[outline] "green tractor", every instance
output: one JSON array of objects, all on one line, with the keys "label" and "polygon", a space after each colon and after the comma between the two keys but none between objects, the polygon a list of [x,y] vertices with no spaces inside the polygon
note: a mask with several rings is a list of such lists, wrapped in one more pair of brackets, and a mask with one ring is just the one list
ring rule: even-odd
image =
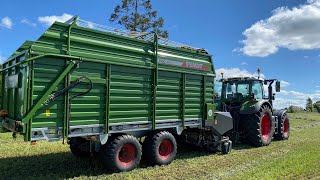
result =
[{"label": "green tractor", "polygon": [[[222,74],[222,78],[220,81],[220,87],[216,88],[216,99],[216,103],[215,105],[217,110],[229,112],[232,116],[233,120],[233,129],[227,133],[233,142],[238,142],[247,143],[259,147],[269,145],[273,138],[279,140],[285,140],[289,138],[290,130],[290,124],[289,119],[285,110],[273,110],[273,100],[275,100],[275,96],[272,86],[275,83],[276,92],[280,92],[280,83],[277,79],[262,80],[260,77],[260,69],[258,69],[259,76],[258,78],[252,77],[241,77],[224,79]],[[264,85],[268,87],[268,92],[265,92]]]}]

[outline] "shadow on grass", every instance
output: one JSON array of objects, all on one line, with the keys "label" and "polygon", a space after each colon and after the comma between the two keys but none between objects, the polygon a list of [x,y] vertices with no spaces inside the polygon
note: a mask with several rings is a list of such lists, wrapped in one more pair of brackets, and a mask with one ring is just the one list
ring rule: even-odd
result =
[{"label": "shadow on grass", "polygon": [[[82,176],[95,176],[112,174],[112,172],[108,172],[98,159],[91,159],[87,158],[81,159],[76,158],[68,152],[64,152],[62,153],[58,153],[35,155],[32,156],[4,158],[0,159],[0,178],[11,179],[58,179],[72,178]],[[213,153],[202,150],[192,146],[184,146],[179,148],[178,153],[176,159],[186,159],[208,155]],[[252,148],[252,146],[244,145],[240,144],[236,144],[234,147],[235,150],[246,148]],[[141,166],[140,164],[139,169],[149,167],[149,165],[142,161]]]},{"label": "shadow on grass", "polygon": [[231,149],[236,150],[249,149],[256,148],[256,147],[246,144],[242,143],[235,143],[234,145],[233,143],[233,148]]},{"label": "shadow on grass", "polygon": [[89,159],[78,159],[74,157],[69,153],[65,152],[66,153],[56,153],[39,155],[20,157],[4,158],[0,159],[0,178],[11,179],[60,179],[76,177],[81,176],[93,176],[102,174],[106,174],[102,166],[94,161]]},{"label": "shadow on grass", "polygon": [[[29,156],[20,157],[0,158],[0,178],[9,179],[61,179],[77,177],[82,176],[95,176],[112,174],[112,172],[108,172],[103,165],[96,157],[96,159],[82,158],[84,159],[75,158],[71,153],[67,152],[59,153],[44,154]],[[203,151],[201,151],[194,147],[184,147],[179,150],[176,159],[184,159],[208,155],[210,153]],[[148,167],[150,166],[142,161],[141,166],[140,164],[139,169]]]}]

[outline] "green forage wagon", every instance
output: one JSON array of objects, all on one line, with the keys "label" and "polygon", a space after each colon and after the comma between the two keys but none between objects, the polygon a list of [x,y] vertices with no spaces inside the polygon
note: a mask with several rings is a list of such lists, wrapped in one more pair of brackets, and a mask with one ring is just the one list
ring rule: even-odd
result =
[{"label": "green forage wagon", "polygon": [[[72,153],[77,157],[81,157],[99,154],[98,158],[110,169],[114,171],[126,171],[134,169],[139,165],[141,158],[145,158],[153,165],[171,164],[177,153],[177,141],[186,142],[209,150],[229,153],[231,149],[231,142],[225,133],[233,128],[233,121],[229,112],[217,112],[214,108],[214,81],[215,73],[211,56],[205,50],[189,47],[160,38],[156,33],[149,33],[127,32],[103,26],[74,17],[65,23],[55,22],[36,42],[26,41],[8,60],[3,63],[2,76],[3,80],[2,89],[2,106],[0,121],[1,126],[15,133],[23,134],[25,141],[36,141],[40,140],[55,141],[67,139]],[[137,141],[144,138],[143,142]]]}]

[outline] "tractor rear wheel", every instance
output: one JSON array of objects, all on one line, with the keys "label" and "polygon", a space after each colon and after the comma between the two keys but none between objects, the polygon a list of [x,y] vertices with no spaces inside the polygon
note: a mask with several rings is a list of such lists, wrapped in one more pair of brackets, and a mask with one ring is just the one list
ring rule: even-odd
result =
[{"label": "tractor rear wheel", "polygon": [[278,115],[278,127],[277,133],[274,137],[276,138],[274,139],[281,140],[287,140],[289,138],[290,132],[290,124],[289,119],[286,113],[284,113],[280,118]]},{"label": "tractor rear wheel", "polygon": [[75,138],[70,138],[68,143],[69,143],[70,148],[71,152],[74,156],[78,158],[85,157],[89,157],[90,155],[90,141],[87,140],[83,138],[77,137],[73,137]]},{"label": "tractor rear wheel", "polygon": [[274,126],[274,120],[272,117],[272,112],[269,106],[265,105],[260,108],[260,109],[258,113],[249,116],[247,120],[248,120],[247,125],[248,125],[247,130],[246,141],[250,144],[258,147],[270,145],[272,138],[274,134],[275,127]]},{"label": "tractor rear wheel", "polygon": [[165,165],[169,164],[173,161],[176,156],[177,150],[177,144],[175,139],[173,135],[170,133],[166,131],[161,131],[163,132],[155,133],[157,134],[147,136],[144,142],[143,143],[143,158],[153,165]]},{"label": "tractor rear wheel", "polygon": [[130,135],[122,135],[110,141],[105,145],[104,145],[100,151],[101,158],[103,163],[108,167],[106,168],[112,171],[116,172],[120,172],[129,171],[135,169],[139,164],[141,159],[142,151],[141,146],[138,140],[134,137]]}]

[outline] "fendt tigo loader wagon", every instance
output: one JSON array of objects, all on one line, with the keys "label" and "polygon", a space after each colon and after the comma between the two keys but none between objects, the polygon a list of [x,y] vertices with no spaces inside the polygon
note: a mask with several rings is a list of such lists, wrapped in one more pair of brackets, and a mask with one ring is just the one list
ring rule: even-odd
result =
[{"label": "fendt tigo loader wagon", "polygon": [[3,127],[15,133],[23,134],[25,141],[36,141],[40,140],[55,141],[67,139],[72,153],[77,157],[81,157],[96,154],[108,168],[114,171],[126,171],[134,169],[139,165],[141,158],[145,158],[153,165],[169,164],[175,157],[177,152],[177,141],[182,141],[215,151],[230,152],[232,143],[225,133],[233,128],[233,122],[229,112],[216,112],[214,108],[214,81],[215,73],[211,56],[204,50],[176,44],[161,38],[155,33],[148,33],[126,32],[112,29],[74,17],[65,23],[56,22],[37,40],[33,42],[27,41],[3,64],[2,75],[3,80],[2,89],[2,107],[0,123]]}]

